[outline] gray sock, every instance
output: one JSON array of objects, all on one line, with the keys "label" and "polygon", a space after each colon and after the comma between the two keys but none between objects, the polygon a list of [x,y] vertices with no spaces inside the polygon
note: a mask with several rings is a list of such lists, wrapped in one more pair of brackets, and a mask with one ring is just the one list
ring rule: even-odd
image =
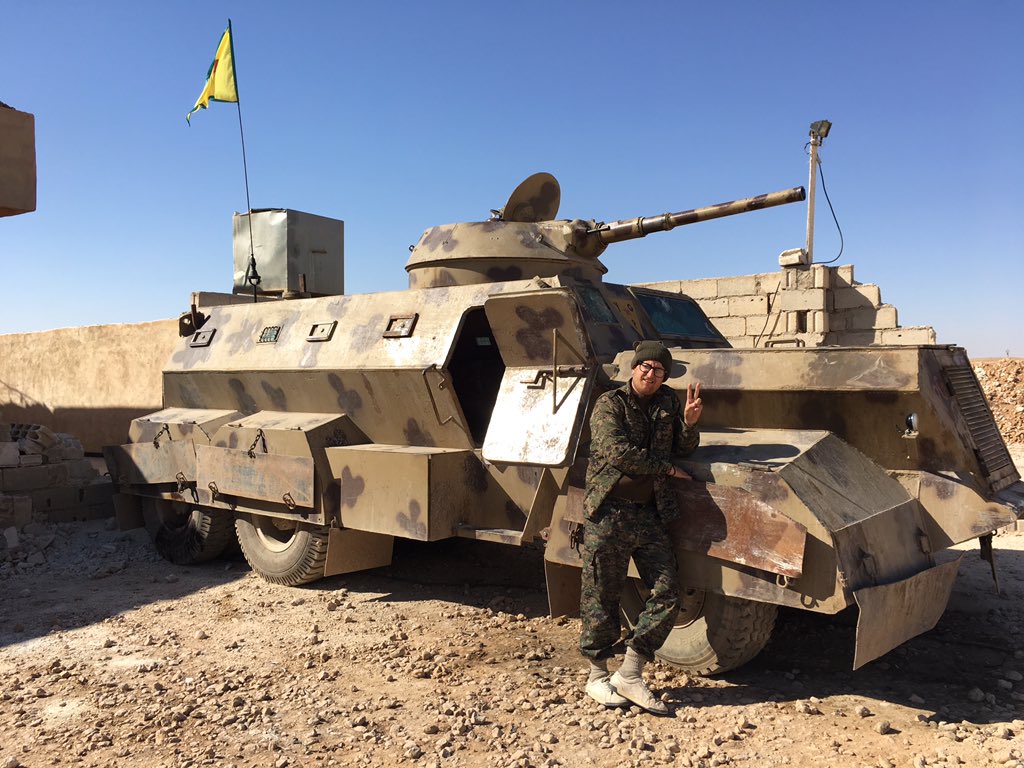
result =
[{"label": "gray sock", "polygon": [[644,666],[647,660],[631,648],[627,648],[624,661],[619,670],[619,674],[623,679],[632,681],[641,679],[641,674]]},{"label": "gray sock", "polygon": [[608,665],[607,659],[595,660],[592,659],[590,663],[590,668],[589,672],[588,683],[605,678],[609,676]]}]

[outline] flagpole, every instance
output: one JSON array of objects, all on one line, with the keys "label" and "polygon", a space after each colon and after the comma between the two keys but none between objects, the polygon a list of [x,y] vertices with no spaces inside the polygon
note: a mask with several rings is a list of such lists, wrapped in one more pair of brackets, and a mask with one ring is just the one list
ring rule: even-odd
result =
[{"label": "flagpole", "polygon": [[247,206],[247,215],[250,238],[250,261],[245,274],[245,280],[252,286],[254,303],[257,301],[257,286],[261,283],[261,278],[257,271],[254,253],[254,245],[251,218],[252,212],[249,189],[243,127],[240,106],[240,95],[238,87],[237,64],[233,48],[233,36],[230,19],[228,19],[228,30],[231,49],[231,57],[234,70],[235,88],[239,125]]}]

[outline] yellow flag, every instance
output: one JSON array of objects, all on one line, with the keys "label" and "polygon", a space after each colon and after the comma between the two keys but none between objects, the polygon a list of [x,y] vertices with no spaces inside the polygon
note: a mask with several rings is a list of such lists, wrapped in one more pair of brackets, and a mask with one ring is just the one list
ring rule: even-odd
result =
[{"label": "yellow flag", "polygon": [[237,84],[236,83],[231,24],[229,19],[227,28],[220,39],[214,59],[209,69],[205,86],[193,108],[185,118],[190,123],[190,115],[200,109],[207,109],[209,101],[238,102]]}]

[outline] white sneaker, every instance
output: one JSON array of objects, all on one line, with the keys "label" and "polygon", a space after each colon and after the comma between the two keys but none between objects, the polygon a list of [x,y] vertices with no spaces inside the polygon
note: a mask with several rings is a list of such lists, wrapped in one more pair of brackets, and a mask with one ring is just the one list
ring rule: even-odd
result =
[{"label": "white sneaker", "polygon": [[608,682],[610,686],[620,697],[624,697],[648,712],[660,716],[669,715],[669,709],[663,702],[657,699],[646,685],[642,679],[627,681],[616,671]]},{"label": "white sneaker", "polygon": [[618,694],[611,685],[608,676],[590,681],[586,685],[585,692],[593,699],[604,706],[611,708],[624,706],[630,703],[626,698]]}]

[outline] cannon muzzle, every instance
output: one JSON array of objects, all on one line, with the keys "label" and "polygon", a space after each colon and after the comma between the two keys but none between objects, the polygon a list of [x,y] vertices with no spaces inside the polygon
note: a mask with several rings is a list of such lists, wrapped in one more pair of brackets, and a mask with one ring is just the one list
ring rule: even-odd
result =
[{"label": "cannon muzzle", "polygon": [[676,227],[718,218],[805,200],[805,191],[803,187],[789,189],[689,210],[650,217],[640,217],[599,225],[593,230],[605,244],[643,237],[650,233],[670,230]]}]

